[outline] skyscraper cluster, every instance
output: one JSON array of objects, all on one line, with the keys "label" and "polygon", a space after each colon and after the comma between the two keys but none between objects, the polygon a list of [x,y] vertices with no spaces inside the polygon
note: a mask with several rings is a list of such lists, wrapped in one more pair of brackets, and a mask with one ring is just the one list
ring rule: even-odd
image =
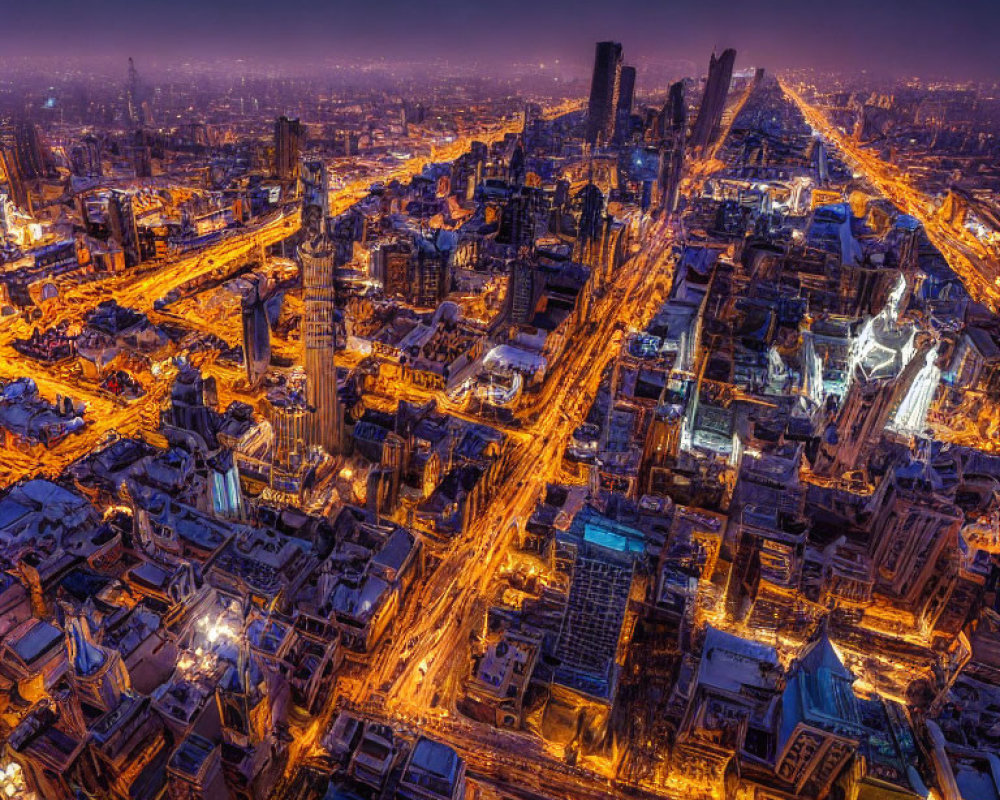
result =
[{"label": "skyscraper cluster", "polygon": [[[637,797],[647,800],[1000,800],[1000,296],[992,252],[1000,246],[997,102],[989,89],[906,82],[881,95],[867,76],[829,79],[734,68],[734,51],[712,56],[703,93],[696,77],[654,81],[654,64],[624,65],[620,43],[597,43],[589,98],[570,96],[580,84],[543,79],[459,81],[438,62],[425,75],[390,63],[296,78],[244,72],[198,86],[129,73],[105,87],[53,76],[42,93],[3,82],[0,112],[0,800],[469,800]],[[936,165],[903,176],[901,164]]]}]

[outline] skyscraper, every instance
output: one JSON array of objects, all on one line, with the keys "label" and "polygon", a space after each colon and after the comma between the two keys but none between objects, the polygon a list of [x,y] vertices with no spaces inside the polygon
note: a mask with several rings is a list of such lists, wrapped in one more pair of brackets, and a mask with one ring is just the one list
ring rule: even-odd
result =
[{"label": "skyscraper", "polygon": [[324,234],[326,229],[326,219],[329,214],[329,203],[327,173],[325,163],[319,160],[305,162],[301,167],[302,225],[308,236],[313,237]]},{"label": "skyscraper", "polygon": [[302,386],[297,375],[291,382],[267,392],[268,414],[274,436],[270,477],[270,485],[273,490],[291,496],[300,496],[309,463],[305,447],[308,439],[312,416]]},{"label": "skyscraper", "polygon": [[516,260],[510,262],[510,269],[507,294],[511,324],[525,324],[529,322],[534,311],[536,283],[536,271],[534,266],[530,261]]},{"label": "skyscraper", "polygon": [[5,179],[12,201],[21,209],[30,211],[29,196],[18,160],[16,150],[11,147],[0,147],[0,178]]},{"label": "skyscraper", "polygon": [[73,174],[82,177],[101,177],[103,173],[101,159],[101,144],[99,139],[92,134],[88,134],[82,138],[81,142],[73,146],[70,153],[70,157]]},{"label": "skyscraper", "polygon": [[579,223],[578,234],[578,239],[591,241],[597,239],[601,234],[605,210],[605,198],[599,187],[592,183],[588,183],[580,192],[581,214]]},{"label": "skyscraper", "polygon": [[450,290],[451,280],[450,257],[449,251],[441,249],[434,241],[421,237],[417,243],[416,259],[414,265],[414,272],[410,295],[411,301],[416,305],[433,309],[443,300]]},{"label": "skyscraper", "polygon": [[110,237],[122,248],[126,267],[134,267],[142,261],[132,195],[124,191],[113,190],[109,198],[107,207]]},{"label": "skyscraper", "polygon": [[132,147],[133,162],[136,178],[148,178],[152,177],[152,158],[150,146],[143,144],[138,144]]},{"label": "skyscraper", "polygon": [[270,363],[271,352],[270,327],[265,305],[269,288],[267,280],[258,274],[250,277],[251,286],[241,298],[241,311],[242,315],[244,359],[247,378],[251,386],[257,386],[266,373]]},{"label": "skyscraper", "polygon": [[313,413],[307,429],[309,443],[321,446],[332,454],[339,453],[341,446],[341,420],[336,379],[334,314],[335,310],[334,260],[335,250],[331,242],[323,235],[302,243],[299,249],[303,279],[305,364],[307,403]]},{"label": "skyscraper", "polygon": [[588,107],[587,132],[587,141],[591,144],[606,143],[613,135],[620,85],[622,54],[622,47],[619,42],[599,42],[596,46],[595,61]]},{"label": "skyscraper", "polygon": [[713,142],[718,135],[735,62],[736,54],[735,49],[727,49],[717,59],[714,52],[710,59],[709,71],[704,93],[697,117],[692,132],[691,143],[694,148],[704,148]]},{"label": "skyscraper", "polygon": [[684,81],[677,81],[670,86],[668,99],[662,111],[663,138],[667,138],[673,134],[684,133],[687,123],[687,106],[685,100]]},{"label": "skyscraper", "polygon": [[133,58],[129,57],[126,91],[126,112],[129,124],[134,128],[140,128],[148,122],[146,115],[147,107],[140,94],[140,82]]},{"label": "skyscraper", "polygon": [[621,66],[619,88],[616,106],[616,114],[614,136],[616,141],[621,142],[628,136],[634,101],[634,94],[636,78],[636,68],[632,66]]},{"label": "skyscraper", "polygon": [[682,174],[685,151],[685,137],[687,121],[687,108],[684,95],[684,85],[681,80],[671,85],[668,100],[661,113],[661,164],[660,184],[663,211],[668,214],[676,213],[679,197],[679,190]]},{"label": "skyscraper", "polygon": [[261,798],[269,796],[274,783],[281,774],[287,755],[287,739],[276,736],[284,703],[278,703],[279,690],[272,693],[272,687],[282,687],[282,682],[250,648],[248,637],[245,633],[239,640],[237,662],[229,667],[216,687],[216,699],[221,722],[222,766],[226,781],[237,798]]},{"label": "skyscraper", "polygon": [[304,129],[298,119],[290,119],[284,115],[276,119],[274,136],[275,158],[275,175],[278,179],[288,181],[297,180],[300,168],[299,163],[302,137]]},{"label": "skyscraper", "polygon": [[53,170],[50,156],[37,126],[32,122],[24,121],[17,128],[15,132],[15,142],[21,175],[27,179],[35,179],[49,176]]}]

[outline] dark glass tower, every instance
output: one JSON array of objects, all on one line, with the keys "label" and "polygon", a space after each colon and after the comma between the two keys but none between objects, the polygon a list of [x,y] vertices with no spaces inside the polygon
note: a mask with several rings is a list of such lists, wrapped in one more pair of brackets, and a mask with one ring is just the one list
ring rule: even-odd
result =
[{"label": "dark glass tower", "polygon": [[276,120],[274,136],[275,156],[275,176],[279,179],[285,181],[297,180],[299,173],[299,162],[303,132],[303,127],[298,119],[290,119],[282,115]]},{"label": "dark glass tower", "polygon": [[736,54],[735,49],[727,49],[718,58],[713,54],[710,60],[708,77],[699,111],[692,130],[691,143],[693,147],[704,148],[713,142],[718,135],[735,62]]},{"label": "dark glass tower", "polygon": [[595,61],[588,108],[587,131],[587,141],[592,144],[605,143],[610,140],[613,133],[620,85],[622,54],[622,47],[619,42],[599,42],[596,46]]},{"label": "dark glass tower", "polygon": [[636,79],[636,68],[632,66],[622,66],[620,72],[619,89],[616,107],[616,115],[614,137],[619,142],[624,141],[629,132],[630,121],[634,102],[634,94]]}]

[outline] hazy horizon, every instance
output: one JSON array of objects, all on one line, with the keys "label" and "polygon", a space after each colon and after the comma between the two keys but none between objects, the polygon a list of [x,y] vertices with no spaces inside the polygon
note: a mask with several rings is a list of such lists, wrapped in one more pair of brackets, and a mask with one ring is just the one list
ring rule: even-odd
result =
[{"label": "hazy horizon", "polygon": [[671,64],[690,64],[699,74],[712,50],[736,47],[739,66],[762,66],[771,70],[810,68],[854,73],[865,69],[889,76],[945,77],[957,80],[994,81],[1000,79],[1000,53],[993,45],[994,32],[1000,25],[1000,5],[980,0],[944,4],[922,0],[891,0],[877,4],[855,0],[826,5],[765,0],[750,2],[668,0],[655,4],[636,0],[557,2],[514,0],[501,4],[474,4],[449,0],[430,0],[418,5],[397,0],[369,3],[292,0],[277,3],[254,0],[150,0],[141,4],[122,0],[42,0],[5,9],[0,51],[7,58],[59,63],[75,59],[112,62],[134,56],[139,63],[164,66],[241,59],[248,65],[271,65],[302,73],[333,63],[372,62],[463,65],[506,69],[537,64],[566,80],[585,77],[596,40],[612,39],[623,42],[626,61],[648,70]]}]

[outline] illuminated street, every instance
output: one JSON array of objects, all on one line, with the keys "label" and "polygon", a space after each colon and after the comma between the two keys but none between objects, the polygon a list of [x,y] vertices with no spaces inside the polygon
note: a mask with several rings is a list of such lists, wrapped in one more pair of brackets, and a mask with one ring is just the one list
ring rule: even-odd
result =
[{"label": "illuminated street", "polygon": [[1000,102],[991,40],[1000,12],[903,4],[806,6],[546,2],[497,8],[448,0],[426,6],[303,1],[275,6],[175,0],[170,9],[58,0],[11,11],[0,31],[0,797],[26,800],[1000,800]]}]

